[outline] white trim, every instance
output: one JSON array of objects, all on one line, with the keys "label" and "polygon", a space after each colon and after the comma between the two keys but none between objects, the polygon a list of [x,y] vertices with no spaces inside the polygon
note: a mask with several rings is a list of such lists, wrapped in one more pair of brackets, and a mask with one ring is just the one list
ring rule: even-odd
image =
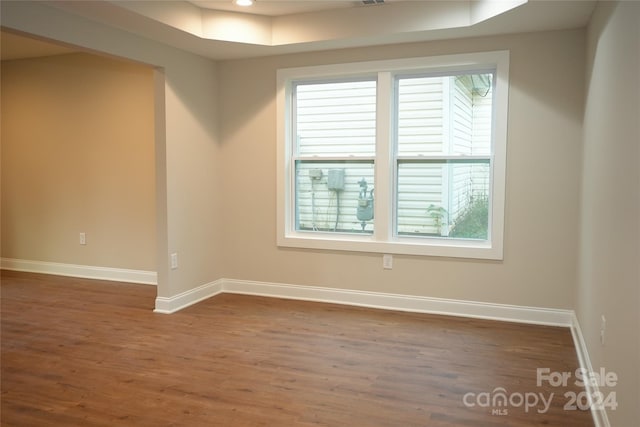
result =
[{"label": "white trim", "polygon": [[157,296],[155,313],[173,313],[211,297],[223,293],[250,295],[366,307],[380,309],[454,316],[512,322],[567,327],[572,327],[573,310],[569,310],[532,307],[417,296],[360,291],[343,289],[308,286],[229,279],[220,279],[168,298]]},{"label": "white trim", "polygon": [[[571,331],[575,347],[580,368],[581,368],[587,372],[594,372],[585,341],[575,312],[572,315]],[[591,412],[595,427],[610,427],[610,423],[607,414],[606,409],[602,408],[596,408],[591,398],[595,395],[599,395],[599,388],[597,383],[593,384],[589,381],[584,381],[585,385],[585,391],[589,399],[591,410]]]},{"label": "white trim", "polygon": [[[388,72],[381,72],[378,79],[376,99],[376,158],[374,164],[375,201],[374,206],[374,228],[373,239],[379,242],[384,242],[392,240],[393,226],[388,219],[392,218],[395,201],[392,192],[394,179],[393,148],[392,140],[394,133],[392,129],[394,121],[391,102],[378,102],[382,99],[391,101],[394,91],[392,74]],[[381,218],[383,221],[376,221],[375,218]]]},{"label": "white trim", "polygon": [[38,261],[26,260],[7,258],[0,258],[0,268],[7,270],[38,273],[84,278],[143,284],[157,285],[157,272],[149,271],[104,267]]},{"label": "white trim", "polygon": [[217,295],[223,292],[221,280],[217,280],[198,287],[181,293],[171,297],[156,297],[154,313],[171,314],[190,306],[209,298]]},{"label": "white trim", "polygon": [[227,279],[222,279],[222,292],[229,293],[272,297],[358,306],[382,309],[456,316],[504,321],[523,323],[571,327],[572,311],[568,310],[518,306],[438,298],[328,288]]}]

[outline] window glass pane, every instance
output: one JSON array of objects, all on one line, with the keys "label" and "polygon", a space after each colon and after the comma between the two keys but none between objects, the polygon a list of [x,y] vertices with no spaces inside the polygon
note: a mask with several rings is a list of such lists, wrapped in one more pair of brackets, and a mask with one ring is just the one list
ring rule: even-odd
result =
[{"label": "window glass pane", "polygon": [[345,82],[298,84],[295,88],[295,125],[297,140],[297,152],[299,156],[339,156],[354,155],[371,156],[375,155],[376,101],[376,81],[349,81]]},{"label": "window glass pane", "polygon": [[488,161],[432,162],[407,161],[398,163],[396,227],[398,235],[428,236],[487,240],[489,225],[489,195],[490,169]]},{"label": "window glass pane", "polygon": [[372,234],[373,230],[374,182],[374,161],[351,162],[296,161],[296,185],[295,189],[296,203],[296,230],[303,231],[341,232]]},{"label": "window glass pane", "polygon": [[451,76],[398,78],[397,84],[397,151],[399,156],[438,155],[488,155],[491,149],[491,139],[492,87],[493,75],[489,73]]}]

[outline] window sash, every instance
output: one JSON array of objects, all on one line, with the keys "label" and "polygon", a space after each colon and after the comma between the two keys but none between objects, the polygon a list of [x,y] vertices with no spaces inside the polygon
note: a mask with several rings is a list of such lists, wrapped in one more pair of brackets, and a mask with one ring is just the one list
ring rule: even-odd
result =
[{"label": "window sash", "polygon": [[[490,156],[467,156],[467,159],[455,158],[433,158],[429,159],[414,157],[396,159],[394,171],[394,189],[393,238],[401,238],[473,240],[481,240],[488,241],[491,235],[491,173],[492,168]],[[401,177],[400,170],[403,165],[414,166],[409,173],[413,172],[414,178],[408,183]],[[478,223],[486,214],[486,228],[480,225],[465,226],[465,223]],[[429,168],[441,166],[441,170],[429,172]],[[462,171],[455,171],[456,166],[463,167]],[[419,186],[420,191],[410,190]],[[419,166],[427,166],[423,171]]]},{"label": "window sash", "polygon": [[[316,81],[297,81],[293,83],[291,95],[292,99],[292,135],[296,138],[293,142],[293,155],[297,157],[371,157],[375,155],[376,109],[378,102],[376,95],[377,79],[369,77],[351,78]],[[349,147],[356,152],[346,152],[340,145]],[[331,127],[320,125],[327,122],[331,123]],[[328,89],[319,89],[326,86]]]},{"label": "window sash", "polygon": [[[452,72],[401,73],[394,75],[393,88],[393,130],[393,238],[409,237],[423,239],[442,238],[459,240],[474,239],[490,240],[491,211],[486,206],[491,204],[492,160],[493,140],[491,132],[492,107],[488,118],[485,110],[493,105],[496,71],[493,67]],[[474,90],[481,87],[485,91],[483,95]],[[475,151],[480,151],[481,155],[471,155]],[[405,167],[401,176],[401,164]],[[488,121],[489,133],[485,131]],[[481,166],[471,165],[487,165],[488,169]],[[485,127],[477,126],[483,122]]]}]

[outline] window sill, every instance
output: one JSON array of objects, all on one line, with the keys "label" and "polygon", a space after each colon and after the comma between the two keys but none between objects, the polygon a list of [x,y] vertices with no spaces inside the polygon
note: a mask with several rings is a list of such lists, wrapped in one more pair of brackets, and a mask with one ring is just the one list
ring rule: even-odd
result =
[{"label": "window sill", "polygon": [[375,240],[374,236],[343,235],[337,236],[332,234],[314,233],[292,233],[278,238],[278,246],[282,247],[323,250],[391,254],[474,259],[503,260],[503,249],[487,241],[451,239],[399,237],[391,241],[385,241]]}]

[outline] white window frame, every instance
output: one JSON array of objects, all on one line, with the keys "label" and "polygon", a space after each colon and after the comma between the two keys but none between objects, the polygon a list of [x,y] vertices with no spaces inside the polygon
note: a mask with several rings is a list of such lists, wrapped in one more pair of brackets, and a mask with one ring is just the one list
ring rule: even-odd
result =
[{"label": "white window frame", "polygon": [[[377,61],[282,69],[277,72],[277,246],[288,247],[331,250],[499,260],[503,259],[504,216],[505,198],[509,76],[509,51],[494,51],[489,52]],[[394,236],[393,228],[394,214],[394,158],[393,154],[394,128],[392,105],[395,73],[434,73],[472,71],[494,67],[495,75],[492,126],[492,140],[490,190],[489,238],[485,241],[455,238],[421,238],[410,236]],[[342,78],[366,77],[372,75],[378,75],[377,92],[376,137],[374,231],[372,235],[297,231],[295,223],[295,169],[293,153],[291,94],[292,83],[298,81],[309,81]]]}]

